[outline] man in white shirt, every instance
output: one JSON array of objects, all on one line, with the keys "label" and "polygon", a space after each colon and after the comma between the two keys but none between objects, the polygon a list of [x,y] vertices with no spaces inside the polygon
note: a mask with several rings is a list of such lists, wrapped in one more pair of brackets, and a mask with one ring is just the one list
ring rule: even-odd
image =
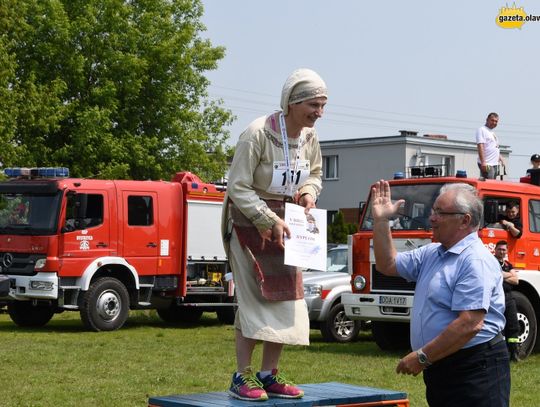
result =
[{"label": "man in white shirt", "polygon": [[485,125],[479,128],[476,132],[476,140],[478,152],[478,164],[480,171],[480,176],[487,179],[495,179],[498,174],[499,176],[499,165],[504,165],[504,161],[500,155],[499,144],[497,137],[493,129],[497,126],[499,118],[498,114],[491,112],[487,117]]}]

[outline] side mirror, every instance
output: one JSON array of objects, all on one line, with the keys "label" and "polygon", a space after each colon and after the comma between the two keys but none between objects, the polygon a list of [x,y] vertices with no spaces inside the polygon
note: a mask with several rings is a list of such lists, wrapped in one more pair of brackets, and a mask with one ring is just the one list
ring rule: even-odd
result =
[{"label": "side mirror", "polygon": [[498,201],[494,200],[486,200],[484,203],[484,223],[487,224],[497,223],[499,219],[498,208]]},{"label": "side mirror", "polygon": [[363,213],[366,206],[366,201],[361,201],[359,202],[358,211],[358,222],[356,223],[360,223],[361,218]]}]

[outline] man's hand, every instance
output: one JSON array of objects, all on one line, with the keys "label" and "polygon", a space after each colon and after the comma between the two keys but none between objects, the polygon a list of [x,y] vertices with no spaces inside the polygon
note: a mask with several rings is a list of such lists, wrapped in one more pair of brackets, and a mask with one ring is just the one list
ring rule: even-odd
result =
[{"label": "man's hand", "polygon": [[400,374],[404,374],[416,376],[424,370],[424,366],[419,362],[417,354],[413,351],[400,360],[396,369],[396,373]]},{"label": "man's hand", "polygon": [[392,203],[389,182],[382,180],[376,183],[372,190],[372,213],[375,220],[388,220],[397,214],[400,206],[406,202],[402,199]]},{"label": "man's hand", "polygon": [[519,277],[515,269],[512,269],[507,272],[503,272],[503,277],[504,281],[510,284],[514,285],[518,285],[519,283]]}]

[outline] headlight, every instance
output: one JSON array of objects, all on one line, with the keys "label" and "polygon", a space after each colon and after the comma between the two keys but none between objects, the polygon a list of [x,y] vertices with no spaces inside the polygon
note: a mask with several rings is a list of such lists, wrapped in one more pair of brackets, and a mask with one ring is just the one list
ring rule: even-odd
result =
[{"label": "headlight", "polygon": [[321,285],[313,284],[304,284],[304,295],[307,296],[320,296],[322,292],[322,287]]},{"label": "headlight", "polygon": [[38,259],[35,264],[34,269],[41,269],[45,267],[46,262],[46,258],[40,258],[42,259]]},{"label": "headlight", "polygon": [[37,280],[39,281],[31,281],[30,284],[30,288],[33,290],[51,291],[53,290],[54,286],[53,282],[47,281],[41,281]]},{"label": "headlight", "polygon": [[353,281],[353,286],[354,284],[355,289],[360,290],[364,289],[366,285],[366,279],[362,276],[356,276]]}]

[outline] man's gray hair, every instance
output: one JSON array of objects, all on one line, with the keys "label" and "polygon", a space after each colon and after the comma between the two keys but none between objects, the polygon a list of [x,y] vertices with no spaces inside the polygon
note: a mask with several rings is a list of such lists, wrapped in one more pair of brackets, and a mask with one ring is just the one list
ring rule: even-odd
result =
[{"label": "man's gray hair", "polygon": [[471,215],[471,227],[478,231],[483,215],[483,204],[481,199],[480,199],[476,190],[473,186],[463,183],[447,183],[441,189],[439,195],[449,192],[454,192],[454,200],[455,210],[458,212],[466,213]]}]

